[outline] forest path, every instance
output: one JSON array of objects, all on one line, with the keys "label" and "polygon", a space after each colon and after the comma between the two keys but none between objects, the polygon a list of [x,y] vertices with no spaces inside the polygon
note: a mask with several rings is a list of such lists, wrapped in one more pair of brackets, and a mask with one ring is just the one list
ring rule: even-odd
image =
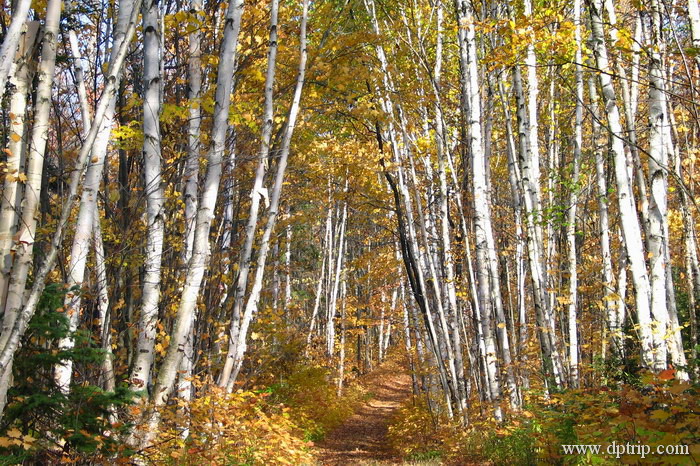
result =
[{"label": "forest path", "polygon": [[369,465],[404,464],[391,449],[388,438],[388,425],[392,415],[412,393],[411,378],[401,366],[393,361],[388,361],[370,374],[365,384],[368,391],[374,395],[372,399],[364,403],[354,414],[338,427],[329,433],[323,441],[319,443],[319,465]]}]

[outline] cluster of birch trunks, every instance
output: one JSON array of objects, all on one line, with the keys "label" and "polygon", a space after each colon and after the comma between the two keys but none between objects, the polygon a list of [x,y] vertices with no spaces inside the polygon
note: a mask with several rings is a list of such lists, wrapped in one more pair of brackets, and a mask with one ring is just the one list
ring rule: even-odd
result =
[{"label": "cluster of birch trunks", "polygon": [[[251,328],[262,302],[287,309],[294,303],[303,312],[287,323],[299,329],[307,358],[321,351],[334,367],[339,395],[348,374],[346,352],[353,350],[360,371],[385,358],[391,343],[407,353],[416,393],[426,393],[434,406],[465,422],[473,399],[490,404],[494,417],[503,419],[505,406],[517,410],[531,385],[552,391],[587,384],[585,367],[595,354],[619,363],[633,359],[656,373],[673,366],[680,378],[694,377],[697,337],[695,311],[700,275],[694,219],[697,215],[692,168],[697,151],[700,59],[700,21],[697,0],[684,5],[658,0],[616,4],[611,0],[579,0],[557,12],[523,2],[430,1],[422,5],[361,0],[296,3],[293,18],[279,18],[279,0],[266,1],[266,52],[261,111],[251,173],[245,185],[232,177],[240,157],[231,108],[241,70],[246,2],[121,0],[88,29],[79,25],[96,12],[78,12],[61,0],[48,0],[40,18],[29,0],[15,1],[0,48],[0,87],[3,91],[5,171],[0,212],[0,415],[13,382],[13,361],[48,281],[63,280],[68,291],[63,309],[73,331],[85,325],[83,309],[94,309],[100,343],[107,354],[97,382],[109,391],[125,380],[149,406],[140,422],[147,426],[132,442],[150,444],[160,422],[159,411],[174,396],[191,400],[193,372],[207,372],[223,390],[233,391],[243,370]],[[308,231],[319,233],[302,239],[317,246],[310,280],[294,279],[291,224],[277,221],[296,207],[284,202],[283,187],[297,121],[311,122],[319,110],[306,108],[304,90],[313,84],[315,95],[327,91],[325,84],[305,78],[323,59],[329,36],[340,31],[366,34],[361,56],[344,55],[347,64],[364,69],[347,86],[375,107],[357,124],[339,110],[335,129],[365,145],[371,157],[355,161],[374,170],[384,209],[369,210],[390,228],[364,232],[379,235],[397,267],[385,271],[381,290],[365,290],[356,260],[359,220],[364,200],[350,170],[316,189],[319,214]],[[101,228],[111,181],[129,191],[127,155],[114,147],[124,88],[138,89],[142,140],[138,169],[145,236],[141,245],[142,266],[136,279],[109,265]],[[162,112],[177,77],[163,60],[166,55],[186,68],[186,131],[179,142],[184,155],[177,163],[182,205],[181,255],[169,255],[166,179],[173,171],[165,162]],[[352,296],[375,292],[380,298],[372,325],[365,324],[354,348],[346,308]],[[281,87],[277,61],[280,23],[296,34],[296,79]],[[181,8],[194,24],[210,24],[213,34],[194,26],[176,41],[180,55],[172,58],[163,19]],[[568,61],[542,53],[534,38],[557,34],[563,23],[570,26]],[[202,348],[201,314],[224,325],[209,350],[217,364],[196,368]],[[163,307],[163,281],[178,263],[178,305],[166,319]],[[127,302],[131,338],[112,342],[116,302]],[[54,367],[53,382],[66,393],[75,381],[71,360]],[[597,317],[603,336],[594,349],[581,328],[583,313]],[[81,130],[65,142],[59,135],[62,115],[71,114]],[[580,279],[584,243],[599,266]],[[113,347],[129,345],[127,370],[117,370]],[[223,281],[211,278],[212,249],[229,260],[216,262]],[[682,238],[672,238],[671,211],[682,219]],[[71,147],[77,155],[57,171],[61,150]],[[75,344],[71,333],[54,344],[65,351]],[[159,330],[170,336],[166,351],[159,356]],[[511,57],[488,60],[514,43]],[[293,297],[292,286],[304,289],[308,298]],[[200,104],[208,95],[214,100],[211,110]],[[687,297],[684,311],[679,310],[678,293]],[[307,41],[314,51],[307,71]],[[82,56],[100,53],[103,63]],[[114,181],[108,166],[120,166]],[[202,302],[215,289],[216,301]],[[61,179],[51,185],[49,170]],[[548,14],[558,20],[542,26]],[[307,17],[313,36],[307,40]]]},{"label": "cluster of birch trunks", "polygon": [[[468,401],[477,391],[480,400],[493,403],[494,417],[503,418],[502,406],[521,407],[523,390],[529,388],[536,366],[527,363],[528,332],[533,328],[539,347],[539,378],[547,391],[582,385],[579,318],[588,304],[579,297],[580,196],[593,190],[598,202],[595,255],[601,264],[598,280],[604,336],[599,354],[618,361],[638,357],[642,366],[657,372],[674,366],[679,379],[689,378],[687,354],[695,361],[697,340],[695,305],[698,282],[698,265],[691,180],[681,168],[694,151],[693,137],[680,137],[675,121],[680,95],[693,94],[699,71],[695,48],[700,37],[696,1],[679,13],[679,6],[653,0],[637,5],[607,1],[576,2],[565,15],[573,29],[573,54],[565,103],[550,73],[548,102],[540,97],[540,68],[554,65],[536,54],[537,12],[528,0],[517,6],[496,2],[477,12],[470,1],[455,2],[460,85],[459,117],[451,127],[445,115],[454,111],[442,103],[443,9],[438,1],[429,14],[417,19],[402,11],[391,27],[405,27],[400,37],[415,54],[415,73],[427,75],[425,92],[433,95],[433,108],[419,108],[418,117],[410,116],[395,83],[400,79],[382,44],[376,46],[376,57],[383,74],[376,91],[382,110],[389,116],[376,132],[381,151],[397,168],[383,171],[394,196],[401,251],[410,288],[423,317],[425,337],[417,335],[410,342],[417,346],[419,358],[434,365],[449,414],[465,416]],[[508,180],[515,233],[507,252],[493,225],[495,197],[494,160],[505,152]],[[483,55],[516,41],[502,36],[499,28],[483,28],[484,16],[504,21],[525,40],[512,62],[493,65]],[[669,226],[669,192],[677,191],[675,210],[682,215],[684,247],[674,265]],[[414,141],[432,138],[437,159],[436,175]],[[688,295],[687,321],[679,321],[676,287]],[[376,35],[391,22],[378,19],[374,3],[366,2]],[[467,303],[458,300],[457,266],[466,275]],[[620,26],[632,37],[630,54],[620,56]],[[571,106],[567,129],[558,118],[563,105]],[[454,159],[459,153],[466,179],[457,179]],[[690,343],[684,348],[681,327],[689,327]],[[611,236],[616,233],[621,250],[614,256]],[[673,269],[682,270],[683,283],[674,284]],[[698,103],[691,97],[687,105],[694,116]],[[624,11],[625,24],[618,26],[617,12]],[[581,163],[594,172],[582,178]],[[434,50],[426,52],[427,40],[435,40]],[[551,217],[552,210],[559,209],[562,221]],[[411,121],[425,117],[423,128]],[[415,168],[424,165],[423,180]],[[556,193],[566,183],[565,197]],[[691,120],[692,132],[697,131],[697,120]],[[542,119],[550,126],[540,131]],[[627,344],[632,333],[635,345]],[[686,58],[683,46],[692,52]]]}]

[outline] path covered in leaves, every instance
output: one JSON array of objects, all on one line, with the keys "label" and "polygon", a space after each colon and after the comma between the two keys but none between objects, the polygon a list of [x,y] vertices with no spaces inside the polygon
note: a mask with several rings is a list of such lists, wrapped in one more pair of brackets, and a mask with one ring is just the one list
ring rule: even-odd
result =
[{"label": "path covered in leaves", "polygon": [[388,431],[388,424],[394,411],[411,395],[411,379],[402,368],[395,364],[389,363],[375,370],[366,388],[373,394],[372,399],[360,407],[357,412],[336,429],[329,433],[319,445],[319,464],[326,465],[370,464],[402,464],[401,459],[392,451],[387,437]]}]

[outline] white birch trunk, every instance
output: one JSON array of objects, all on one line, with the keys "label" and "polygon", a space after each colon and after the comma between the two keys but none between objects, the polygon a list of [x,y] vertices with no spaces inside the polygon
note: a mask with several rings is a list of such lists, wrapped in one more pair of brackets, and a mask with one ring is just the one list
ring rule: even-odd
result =
[{"label": "white birch trunk", "polygon": [[49,131],[51,104],[60,16],[62,0],[52,0],[47,3],[46,18],[43,28],[41,60],[37,73],[38,84],[36,90],[33,124],[27,147],[26,177],[24,195],[21,205],[21,215],[16,240],[15,259],[11,271],[3,319],[3,326],[0,338],[0,348],[7,345],[22,309],[26,284],[33,259],[33,250],[38,220],[43,167]]},{"label": "white birch trunk", "polygon": [[390,310],[388,318],[386,318],[384,339],[383,337],[382,342],[383,347],[381,349],[383,355],[383,359],[385,359],[391,342],[391,337],[393,325],[393,316],[395,315],[398,301],[398,295],[399,289],[395,288],[392,293],[392,297],[391,301]]},{"label": "white birch trunk", "polygon": [[236,351],[231,355],[231,347],[227,356],[226,366],[233,365],[230,375],[223,372],[219,384],[226,387],[227,391],[231,391],[242,365],[243,359],[247,346],[246,342],[248,329],[253,317],[257,312],[262,286],[270,239],[276,223],[284,178],[293,135],[300,107],[305,77],[307,57],[307,45],[306,38],[308,7],[308,0],[303,1],[300,29],[300,56],[297,79],[284,133],[276,172],[270,198],[270,205],[267,215],[267,220],[259,248],[253,285],[245,307],[238,334],[238,341],[234,342]]},{"label": "white birch trunk", "polygon": [[[531,153],[531,158],[529,167],[530,173],[529,179],[535,194],[535,207],[538,218],[541,213],[541,198],[539,182],[540,180],[540,157],[538,133],[538,120],[539,118],[537,106],[538,102],[538,92],[537,63],[535,54],[534,43],[529,41],[527,47],[525,62],[527,70],[528,94],[527,105],[529,140],[529,146]],[[532,0],[524,0],[524,15],[530,19],[533,17]],[[541,231],[537,240],[542,244]]]},{"label": "white birch trunk", "polygon": [[614,160],[620,218],[624,242],[628,256],[635,292],[636,309],[638,318],[643,363],[655,369],[666,365],[655,357],[651,314],[649,276],[646,269],[644,248],[631,183],[627,169],[619,111],[611,78],[602,20],[602,0],[587,0],[591,19],[591,33],[595,58],[611,137],[611,147]]},{"label": "white birch trunk", "polygon": [[243,305],[247,289],[248,279],[252,258],[253,246],[257,229],[261,201],[269,202],[269,194],[263,183],[267,169],[270,152],[270,146],[273,127],[274,108],[274,101],[273,90],[275,77],[277,46],[278,0],[272,0],[270,6],[269,46],[268,47],[266,77],[264,88],[265,99],[262,120],[261,144],[258,153],[259,158],[253,186],[250,195],[251,201],[245,233],[245,242],[240,256],[238,276],[235,287],[234,304],[230,329],[228,355],[219,382],[219,386],[226,387],[231,374],[234,368],[234,360],[230,355],[235,355],[238,351],[236,347],[240,341],[241,324]]},{"label": "white birch trunk", "polygon": [[338,374],[338,381],[337,396],[341,397],[343,392],[345,369],[345,350],[346,338],[345,319],[346,297],[346,282],[343,277],[340,294],[340,332]]},{"label": "white birch trunk", "polygon": [[379,323],[379,330],[377,335],[378,343],[378,362],[381,363],[384,357],[383,351],[384,345],[384,338],[385,316],[385,310],[384,306],[385,302],[385,296],[382,292],[381,299],[381,307]]},{"label": "white birch trunk", "polygon": [[[18,238],[17,233],[21,199],[23,194],[23,186],[20,182],[20,175],[24,177],[24,168],[31,126],[27,124],[27,100],[36,68],[35,52],[40,38],[38,21],[24,24],[31,1],[24,1],[17,5],[0,51],[1,63],[0,68],[1,80],[0,95],[4,95],[6,79],[11,72],[10,83],[13,87],[9,109],[10,122],[7,155],[2,202],[0,217],[0,257],[2,261],[0,277],[0,316],[5,320],[4,310],[13,262],[14,243]],[[11,367],[2,374],[0,381],[0,413],[4,408],[6,401],[6,390],[12,383],[12,372]],[[9,318],[15,318],[13,313]]]},{"label": "white birch trunk", "polygon": [[577,293],[578,285],[576,237],[576,214],[578,199],[579,166],[583,139],[583,105],[584,91],[582,59],[581,18],[581,0],[576,0],[574,4],[575,37],[576,43],[575,62],[576,98],[573,159],[572,166],[572,185],[569,202],[566,232],[568,248],[569,282],[568,322],[569,338],[569,371],[570,383],[573,388],[579,388],[579,358],[577,312],[578,297]]},{"label": "white birch trunk", "polygon": [[4,96],[6,84],[8,79],[15,55],[22,33],[22,28],[26,22],[31,4],[31,0],[19,0],[11,14],[11,21],[9,26],[5,32],[5,36],[0,47],[0,97]]},{"label": "white birch trunk", "polygon": [[[188,130],[188,152],[184,174],[185,180],[184,200],[185,204],[185,247],[183,261],[186,265],[191,257],[194,238],[198,197],[199,175],[199,166],[201,143],[200,139],[201,111],[202,66],[201,61],[201,28],[196,28],[193,32],[188,35],[189,48],[188,63],[188,103],[189,107]],[[191,0],[190,13],[200,17],[202,13],[202,0]]]},{"label": "white birch trunk", "polygon": [[668,118],[666,111],[665,83],[662,73],[662,57],[664,45],[661,35],[661,14],[657,0],[652,2],[651,14],[652,18],[651,46],[649,70],[649,155],[650,201],[648,220],[647,240],[650,271],[651,301],[651,310],[654,321],[652,330],[654,339],[656,370],[666,369],[667,351],[670,347],[671,338],[667,338],[669,319],[666,286],[666,271],[667,267],[665,252],[667,217],[667,173],[668,155],[666,149],[665,135]]},{"label": "white birch trunk", "polygon": [[143,85],[144,92],[143,107],[143,127],[144,139],[143,146],[144,166],[143,171],[146,202],[146,242],[141,307],[138,324],[138,333],[135,358],[130,376],[131,390],[143,390],[150,384],[152,368],[155,356],[154,352],[160,297],[161,270],[164,236],[164,195],[161,176],[161,141],[159,120],[160,114],[162,89],[160,72],[161,64],[160,36],[163,32],[159,30],[160,18],[158,0],[145,0],[143,7],[143,30],[144,40]]},{"label": "white birch trunk", "polygon": [[285,262],[285,267],[284,271],[285,279],[285,289],[284,310],[287,311],[291,303],[292,297],[291,265],[291,252],[292,234],[292,230],[290,224],[286,228]]},{"label": "white birch trunk", "polygon": [[[20,205],[23,193],[23,186],[19,181],[19,175],[24,173],[25,164],[30,128],[27,119],[27,102],[33,77],[36,71],[36,61],[34,57],[39,37],[39,22],[30,22],[21,33],[17,54],[10,82],[14,86],[10,99],[9,109],[11,117],[6,165],[7,173],[4,180],[0,213],[0,309],[4,323],[4,310],[12,267],[14,238],[18,228]],[[4,371],[0,379],[0,414],[3,410],[7,401],[6,396],[8,387],[12,384],[12,371],[11,367]],[[4,92],[4,86],[0,91]]]},{"label": "white birch trunk", "polygon": [[[89,154],[94,149],[99,127],[102,123],[108,108],[109,103],[116,93],[121,69],[136,28],[136,20],[138,16],[138,6],[141,0],[135,0],[136,5],[132,7],[127,32],[114,61],[111,60],[105,81],[105,87],[97,105],[94,120],[90,127],[90,131],[77,157],[75,170],[71,174],[68,187],[67,198],[62,207],[61,214],[51,241],[50,247],[41,266],[37,269],[32,287],[23,306],[19,311],[19,303],[13,316],[14,326],[3,326],[3,331],[0,337],[0,381],[7,381],[6,372],[11,370],[11,363],[29,322],[34,313],[45,284],[48,275],[56,263],[58,252],[62,245],[63,236],[72,211],[77,199],[78,187],[86,169]],[[0,387],[0,399],[4,399],[4,394],[8,387],[3,383]],[[60,1],[57,9],[60,13]]]},{"label": "white birch trunk", "polygon": [[[14,244],[14,237],[17,232],[21,200],[23,193],[23,184],[19,182],[19,175],[24,173],[24,168],[31,125],[27,120],[27,101],[36,68],[35,52],[40,38],[38,22],[27,23],[26,29],[22,31],[19,41],[19,46],[10,82],[13,86],[13,91],[9,99],[10,125],[10,131],[8,143],[8,153],[6,163],[7,174],[4,179],[4,184],[0,209],[0,291],[0,309],[4,309],[5,300],[11,272],[13,259],[12,248]],[[5,88],[0,88],[1,93]]]},{"label": "white birch trunk", "polygon": [[[243,0],[232,0],[228,6],[224,21],[224,30],[221,46],[216,85],[214,118],[210,145],[207,156],[207,166],[201,198],[199,200],[192,253],[170,342],[165,359],[161,366],[153,394],[153,399],[157,407],[165,404],[174,384],[178,368],[184,352],[199,294],[201,284],[210,256],[209,236],[221,178],[223,157],[235,67],[236,53],[244,5]],[[158,413],[154,412],[149,421],[149,435],[153,435],[159,422]]]}]

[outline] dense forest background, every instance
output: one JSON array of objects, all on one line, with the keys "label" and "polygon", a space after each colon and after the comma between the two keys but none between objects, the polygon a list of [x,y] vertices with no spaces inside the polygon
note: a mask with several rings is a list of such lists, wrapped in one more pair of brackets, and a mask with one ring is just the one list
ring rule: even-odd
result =
[{"label": "dense forest background", "polygon": [[278,0],[13,0],[3,3],[0,53],[2,197],[0,203],[0,449],[4,462],[294,464],[315,462],[315,445],[369,396],[360,381],[379,366],[410,377],[411,396],[389,421],[388,439],[403,458],[458,463],[466,458],[499,464],[617,462],[613,455],[565,455],[560,445],[625,443],[685,447],[684,454],[621,459],[692,464],[700,461],[698,306],[700,286],[696,160],[700,155],[700,13],[697,0],[524,0],[510,1]]}]

